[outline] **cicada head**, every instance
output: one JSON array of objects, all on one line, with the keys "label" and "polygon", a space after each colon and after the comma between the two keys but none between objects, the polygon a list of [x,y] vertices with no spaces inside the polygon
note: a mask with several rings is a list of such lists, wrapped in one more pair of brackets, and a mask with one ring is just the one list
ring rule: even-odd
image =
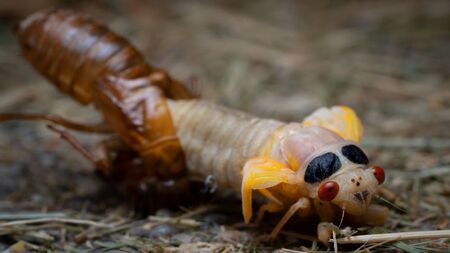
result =
[{"label": "cicada head", "polygon": [[347,141],[343,141],[325,147],[325,148],[313,153],[307,161],[303,170],[303,178],[311,198],[313,198],[320,202],[328,202],[338,206],[343,209],[348,213],[354,215],[360,215],[365,212],[377,190],[378,186],[384,182],[384,171],[381,167],[375,166],[368,166],[369,161],[365,153],[355,144]]},{"label": "cicada head", "polygon": [[364,213],[369,205],[379,185],[383,183],[384,179],[384,171],[381,167],[375,166],[369,166],[369,160],[367,156],[357,143],[345,140],[336,133],[327,129],[320,127],[300,127],[293,125],[280,142],[282,158],[295,170],[298,178],[300,191],[307,195],[317,203],[330,203],[343,209],[348,213],[354,215],[360,215]]}]

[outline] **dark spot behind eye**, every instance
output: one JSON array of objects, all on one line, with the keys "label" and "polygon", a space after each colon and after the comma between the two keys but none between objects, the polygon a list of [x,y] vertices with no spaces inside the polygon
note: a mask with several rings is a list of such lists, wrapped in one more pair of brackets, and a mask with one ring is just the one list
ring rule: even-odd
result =
[{"label": "dark spot behind eye", "polygon": [[355,145],[347,145],[343,147],[342,148],[342,153],[346,158],[355,163],[360,164],[368,164],[369,162],[368,158],[365,154],[360,148]]},{"label": "dark spot behind eye", "polygon": [[341,167],[341,163],[338,157],[333,153],[329,152],[315,158],[311,161],[306,169],[304,178],[305,182],[310,183],[314,183],[319,182],[329,177],[334,173]]}]

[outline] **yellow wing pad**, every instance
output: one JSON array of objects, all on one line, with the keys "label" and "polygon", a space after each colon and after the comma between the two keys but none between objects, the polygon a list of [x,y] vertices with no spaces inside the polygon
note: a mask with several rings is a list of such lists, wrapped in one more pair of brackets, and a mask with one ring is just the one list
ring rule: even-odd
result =
[{"label": "yellow wing pad", "polygon": [[[294,171],[288,168],[286,165],[268,157],[259,157],[248,160],[246,163],[243,170],[243,179],[241,188],[243,216],[246,223],[250,221],[252,214],[252,190],[260,190],[269,188],[279,184],[280,183],[288,183],[293,180]],[[263,194],[266,196],[267,191],[263,191]]]},{"label": "yellow wing pad", "polygon": [[330,108],[321,108],[313,112],[312,114],[305,118],[302,124],[306,126],[317,126],[326,128],[340,135],[343,139],[352,141],[359,142],[363,133],[363,128],[360,120],[354,111],[350,108],[346,106],[334,106]]}]

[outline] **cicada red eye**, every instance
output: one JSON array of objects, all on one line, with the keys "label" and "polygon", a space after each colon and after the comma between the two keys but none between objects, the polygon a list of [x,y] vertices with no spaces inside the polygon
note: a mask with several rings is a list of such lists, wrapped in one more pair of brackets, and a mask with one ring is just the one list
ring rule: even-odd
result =
[{"label": "cicada red eye", "polygon": [[319,188],[318,193],[319,198],[324,201],[330,201],[334,199],[338,193],[339,191],[339,184],[334,181],[329,181],[322,183]]},{"label": "cicada red eye", "polygon": [[378,166],[374,166],[372,169],[373,173],[379,184],[382,184],[384,182],[385,178],[385,173],[383,168]]}]

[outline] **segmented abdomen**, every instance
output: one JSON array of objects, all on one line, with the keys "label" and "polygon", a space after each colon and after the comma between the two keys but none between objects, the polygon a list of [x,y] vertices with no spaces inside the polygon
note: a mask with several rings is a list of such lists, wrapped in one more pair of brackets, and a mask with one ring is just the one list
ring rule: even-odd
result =
[{"label": "segmented abdomen", "polygon": [[96,84],[98,77],[109,74],[119,77],[130,79],[147,76],[151,76],[152,84],[160,87],[167,96],[173,98],[190,98],[189,92],[179,83],[171,78],[164,72],[153,68],[145,62],[144,58],[127,40],[111,31],[105,26],[84,15],[68,10],[48,10],[34,14],[21,22],[16,31],[25,57],[37,70],[63,91],[70,94],[78,101],[85,104],[90,103],[93,99],[92,87]]},{"label": "segmented abdomen", "polygon": [[168,100],[169,106],[177,133],[186,156],[187,165],[190,173],[200,175],[204,177],[211,175],[217,180],[218,184],[224,187],[230,187],[239,192],[242,178],[241,171],[245,163],[249,159],[259,155],[276,129],[286,124],[275,120],[257,118],[241,112],[225,108],[205,101],[197,100]]}]

